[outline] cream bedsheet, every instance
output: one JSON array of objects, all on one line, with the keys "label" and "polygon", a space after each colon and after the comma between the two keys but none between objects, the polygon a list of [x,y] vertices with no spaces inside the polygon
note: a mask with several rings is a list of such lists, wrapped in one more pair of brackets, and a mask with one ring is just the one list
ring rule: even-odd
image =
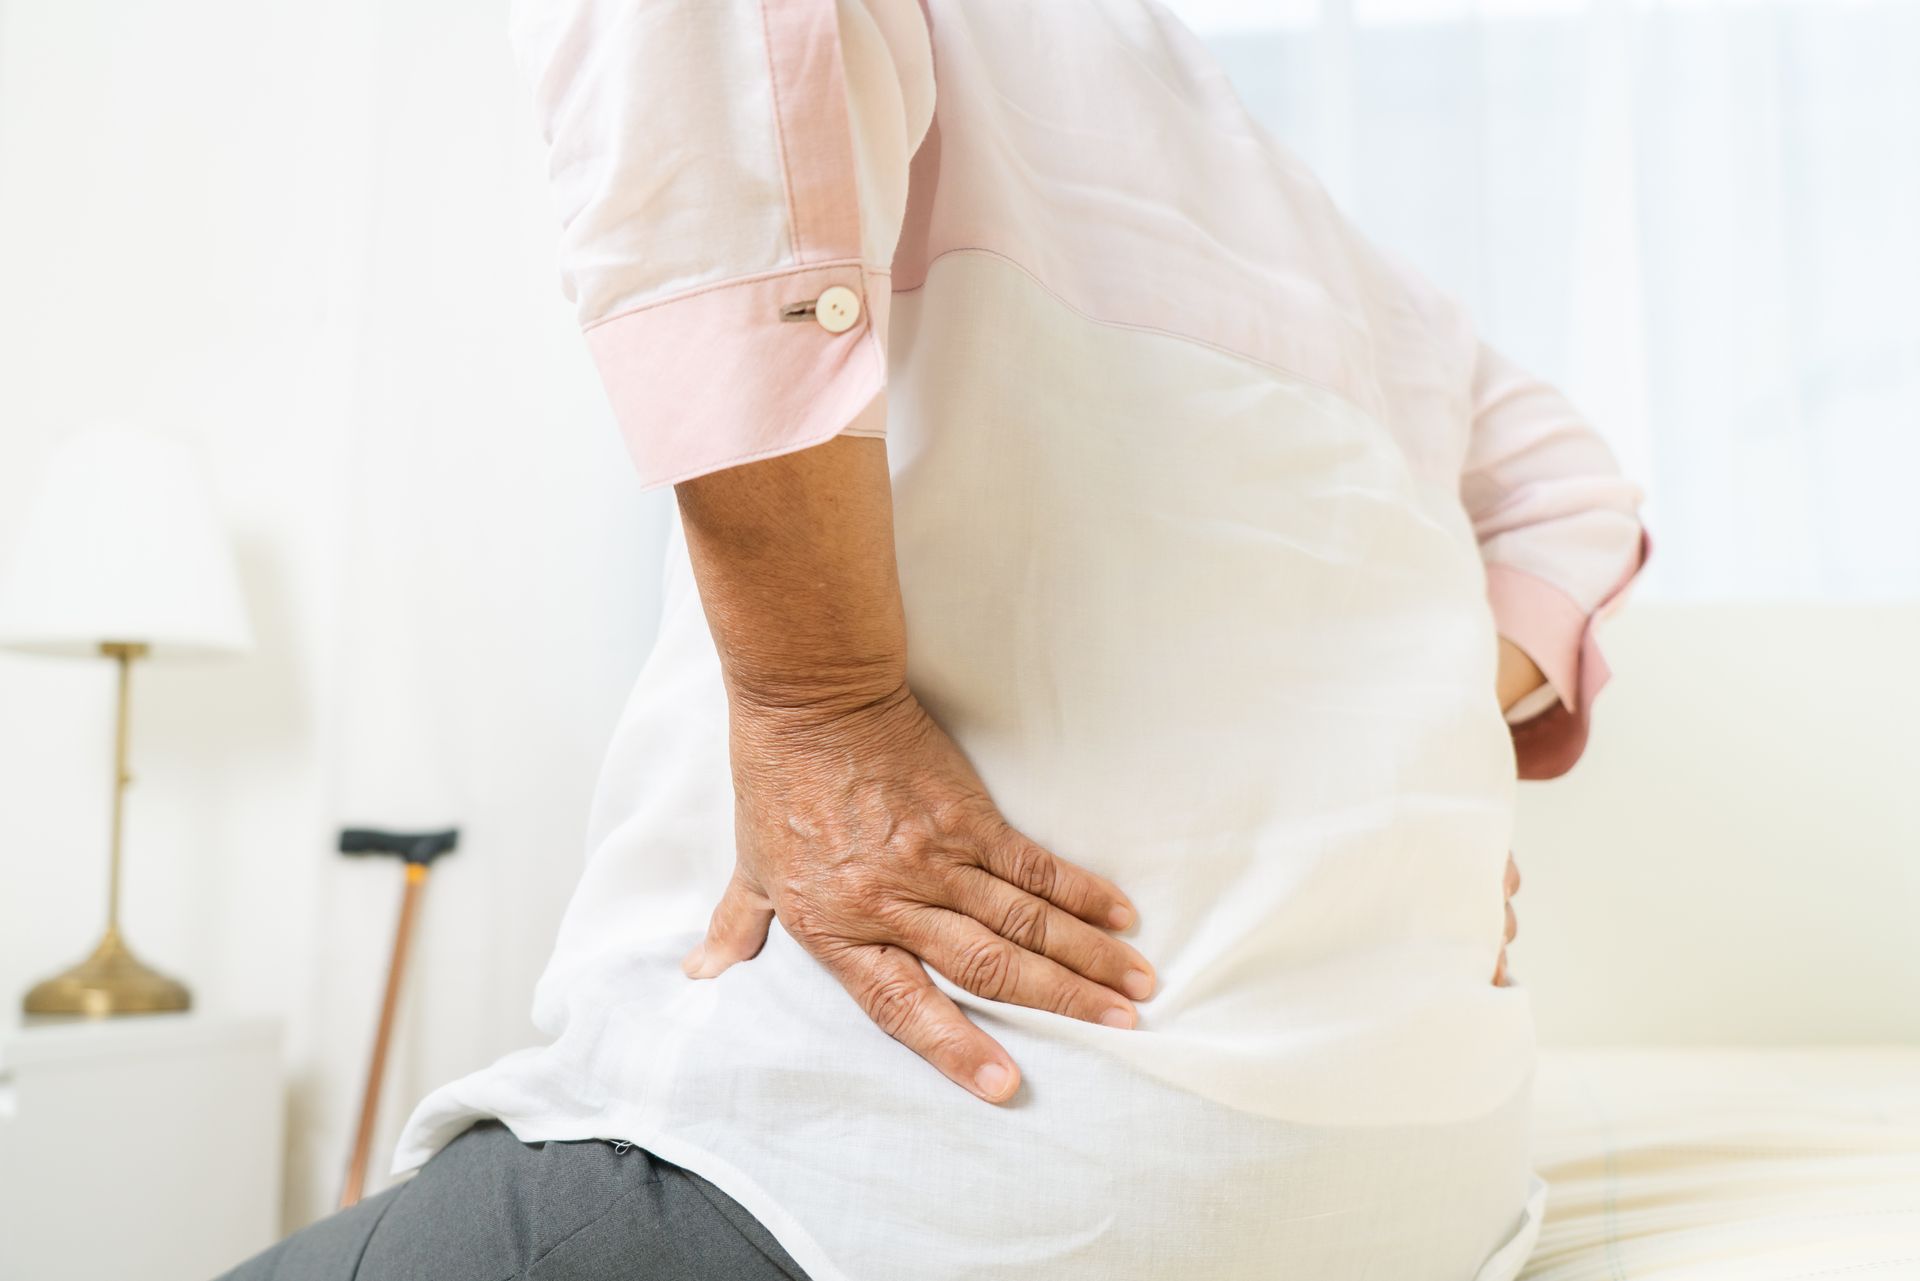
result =
[{"label": "cream bedsheet", "polygon": [[1812,1278],[1878,1281],[1920,1277],[1920,1048],[1542,1049],[1536,1084],[1535,1167],[1551,1186],[1543,1229],[1521,1281],[1805,1281]]}]

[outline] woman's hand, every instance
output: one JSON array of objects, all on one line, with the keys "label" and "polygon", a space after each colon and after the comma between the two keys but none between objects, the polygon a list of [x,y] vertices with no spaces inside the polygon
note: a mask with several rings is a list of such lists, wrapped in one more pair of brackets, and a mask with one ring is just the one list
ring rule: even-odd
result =
[{"label": "woman's hand", "polygon": [[[1018,1067],[930,980],[926,964],[976,995],[1126,1028],[1135,1025],[1133,1005],[1153,991],[1152,969],[1135,950],[1105,932],[1131,924],[1133,909],[1113,885],[1039,847],[1007,824],[962,753],[907,689],[905,623],[894,557],[890,483],[883,440],[843,434],[821,445],[696,477],[675,486],[688,549],[728,690],[738,863],[703,941],[684,961],[690,976],[707,978],[759,953],[776,914],[790,935],[835,976],[877,1024],[964,1087],[993,1102],[1010,1098],[1018,1087]],[[1501,685],[1533,668],[1503,641]],[[1494,982],[1504,980],[1504,950]]]},{"label": "woman's hand", "polygon": [[1505,942],[1499,953],[1493,977],[1494,986],[1510,985],[1510,976],[1507,970],[1507,950],[1505,943],[1511,943],[1517,935],[1517,920],[1512,904],[1512,896],[1518,892],[1521,882],[1520,873],[1510,851],[1504,876],[1505,912]]},{"label": "woman's hand", "polygon": [[758,707],[736,698],[731,715],[738,863],[704,940],[683,962],[691,977],[708,978],[761,950],[773,916],[841,982],[876,1023],[962,1086],[992,1102],[1008,1098],[1018,1086],[1018,1067],[928,977],[923,961],[971,993],[1127,1029],[1137,1018],[1132,1002],[1152,992],[1151,966],[1133,948],[1106,932],[1131,925],[1135,911],[1113,884],[1050,853],[1009,827],[960,750],[904,687],[848,710]]},{"label": "woman's hand", "polygon": [[[1133,909],[1115,887],[1037,846],[1007,825],[966,759],[907,689],[905,621],[894,554],[890,480],[883,440],[843,434],[820,445],[703,475],[675,486],[688,548],[728,692],[736,815],[737,870],[686,970],[707,978],[760,951],[773,917],[842,983],[878,1025],[967,1089],[995,1103],[1013,1096],[1020,1074],[1003,1048],[973,1025],[928,976],[923,961],[971,993],[1089,1020],[1133,1027],[1132,1004],[1152,990],[1151,969],[1139,954],[1104,931],[1132,923]],[[880,422],[885,400],[877,397],[865,412]]]}]

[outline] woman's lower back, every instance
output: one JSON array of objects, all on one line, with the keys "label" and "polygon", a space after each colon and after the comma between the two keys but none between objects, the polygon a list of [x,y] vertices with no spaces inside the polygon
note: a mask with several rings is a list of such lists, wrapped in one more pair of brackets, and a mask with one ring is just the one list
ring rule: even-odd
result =
[{"label": "woman's lower back", "polygon": [[[763,953],[699,983],[679,971],[732,870],[735,850],[726,693],[683,548],[674,545],[662,632],[609,750],[591,824],[592,853],[536,996],[535,1021],[554,1041],[445,1088],[410,1123],[397,1164],[414,1165],[476,1116],[500,1116],[523,1138],[629,1139],[712,1180],[756,1215],[818,1281],[1235,1279],[1505,1281],[1492,1253],[1536,1225],[1525,1121],[1534,1047],[1527,989],[1494,986],[1514,790],[1514,754],[1494,693],[1496,643],[1477,543],[1451,483],[1380,421],[1320,389],[1188,344],[1180,352],[1212,388],[1204,415],[1156,390],[1167,337],[1115,333],[1140,359],[1049,365],[1050,386],[1089,408],[1036,434],[995,371],[1023,359],[1019,331],[922,325],[944,290],[976,289],[984,307],[1027,282],[986,263],[940,273],[900,303],[888,440],[910,685],[1022,834],[1121,887],[1139,912],[1128,939],[1156,968],[1157,988],[1127,1031],[976,997],[935,979],[1021,1067],[1020,1092],[998,1108],[967,1094],[877,1028],[835,979],[776,924]],[[979,376],[918,385],[913,353],[978,351]]]},{"label": "woman's lower back", "polygon": [[[1506,1281],[1529,1247],[1511,1248],[1512,1272],[1487,1263],[1502,1246],[1537,1231],[1541,1188],[1527,1161],[1531,1057],[1491,1108],[1445,1121],[1329,1124],[1249,1112],[1146,1072],[1114,1047],[1163,1034],[1116,1031],[975,1001],[968,1008],[1023,1066],[1024,1086],[1016,1102],[997,1108],[965,1095],[879,1031],[778,926],[762,956],[707,983],[686,984],[669,950],[606,975],[605,990],[576,989],[568,1028],[552,1046],[513,1057],[431,1098],[409,1127],[424,1137],[456,1134],[478,1116],[501,1116],[522,1140],[593,1136],[629,1140],[712,1181],[752,1213],[816,1281],[976,1281],[1162,1281],[1187,1275],[1221,1281],[1333,1281],[1373,1275],[1404,1281]],[[1193,1068],[1219,1057],[1204,1041],[1169,1033],[1166,1040],[1194,1051]],[[1500,989],[1512,1020],[1524,1023],[1525,988]],[[1379,1054],[1410,1053],[1382,1035]],[[1285,1114],[1288,1098],[1278,1091],[1268,1112]]]}]

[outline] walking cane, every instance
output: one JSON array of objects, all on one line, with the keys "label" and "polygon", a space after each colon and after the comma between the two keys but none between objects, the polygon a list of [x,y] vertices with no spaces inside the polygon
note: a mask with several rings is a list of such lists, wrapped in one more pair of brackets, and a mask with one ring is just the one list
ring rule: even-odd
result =
[{"label": "walking cane", "polygon": [[338,849],[347,855],[394,855],[405,862],[405,878],[385,990],[361,1104],[359,1119],[339,1208],[351,1207],[361,1199],[372,1142],[391,1031],[402,983],[409,942],[420,893],[433,860],[457,847],[458,829],[421,833],[400,833],[362,829],[342,829]]}]

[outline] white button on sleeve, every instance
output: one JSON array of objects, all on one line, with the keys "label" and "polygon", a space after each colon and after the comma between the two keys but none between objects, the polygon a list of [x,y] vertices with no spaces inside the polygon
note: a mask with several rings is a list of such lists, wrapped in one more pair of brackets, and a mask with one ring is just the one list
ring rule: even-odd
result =
[{"label": "white button on sleeve", "polygon": [[836,285],[828,288],[819,295],[815,305],[815,315],[819,324],[830,333],[842,333],[854,326],[859,319],[861,308],[859,296],[847,286]]},{"label": "white button on sleeve", "polygon": [[643,489],[663,486],[818,444],[841,432],[884,437],[889,291],[880,293],[902,233],[912,157],[931,126],[935,90],[929,17],[918,0],[510,0],[513,55],[532,93],[562,226],[557,266]]}]

